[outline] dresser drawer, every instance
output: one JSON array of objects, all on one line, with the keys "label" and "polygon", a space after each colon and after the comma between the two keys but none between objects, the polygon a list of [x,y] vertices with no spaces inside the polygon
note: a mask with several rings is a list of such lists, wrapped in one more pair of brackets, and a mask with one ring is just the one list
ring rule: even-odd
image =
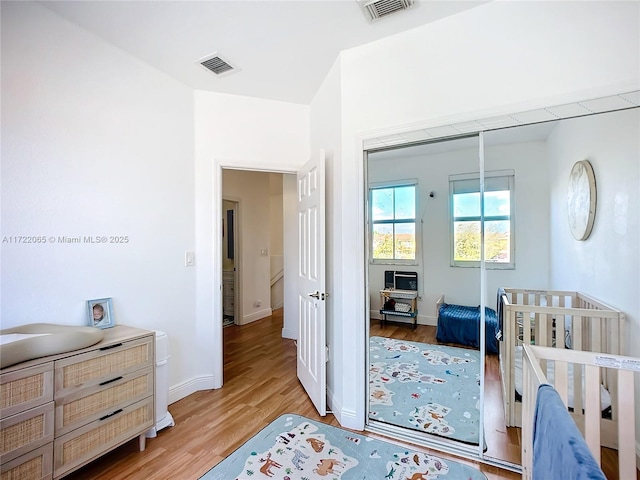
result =
[{"label": "dresser drawer", "polygon": [[51,442],[41,447],[4,464],[0,468],[0,480],[48,480],[52,479],[53,467],[53,443]]},{"label": "dresser drawer", "polygon": [[154,396],[145,399],[106,415],[101,419],[90,423],[56,439],[54,445],[54,477],[58,477],[96,458],[100,455],[125,442],[145,432],[154,424]]},{"label": "dresser drawer", "polygon": [[116,377],[112,380],[108,380],[96,386],[84,389],[60,398],[56,398],[56,437],[65,434],[87,423],[98,419],[109,413],[125,406],[143,399],[152,394],[154,390],[154,374],[152,366]]},{"label": "dresser drawer", "polygon": [[154,335],[149,336],[135,340],[115,344],[103,347],[90,352],[69,357],[55,362],[55,398],[59,399],[85,388],[91,387],[145,367],[153,366],[154,350]]},{"label": "dresser drawer", "polygon": [[54,434],[54,402],[49,403],[3,419],[0,422],[0,455],[3,463],[18,457],[53,440]]},{"label": "dresser drawer", "polygon": [[49,402],[53,400],[53,362],[50,362],[32,367],[14,371],[0,375],[0,417],[4,418],[40,405]]}]

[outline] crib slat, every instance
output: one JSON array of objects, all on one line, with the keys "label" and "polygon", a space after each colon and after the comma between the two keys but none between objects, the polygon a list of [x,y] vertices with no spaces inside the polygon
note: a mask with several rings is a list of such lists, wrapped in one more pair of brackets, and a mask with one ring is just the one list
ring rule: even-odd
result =
[{"label": "crib slat", "polygon": [[[574,337],[573,327],[574,327],[573,317],[570,315],[562,315],[563,330],[568,327],[570,333],[569,337],[570,344],[569,348],[577,348],[573,345],[574,343],[574,338],[580,338],[578,337]],[[569,297],[564,297],[564,308],[574,308],[576,301],[572,296],[567,296]],[[566,344],[566,338],[565,341]]]},{"label": "crib slat", "polygon": [[[586,384],[585,401],[585,439],[590,450],[594,458],[599,466],[601,464],[600,419],[601,412],[600,405],[599,367],[591,365],[585,365],[585,380]],[[574,390],[574,399],[580,395],[581,390]],[[575,370],[576,365],[574,365],[574,377],[579,376]]]},{"label": "crib slat", "polygon": [[568,366],[566,362],[555,361],[555,373],[554,371],[555,379],[555,383],[554,387],[558,392],[563,403],[566,407],[568,404]]},{"label": "crib slat", "polygon": [[[534,340],[536,345],[541,345],[546,346],[551,345],[549,341],[550,334],[547,330],[547,313],[541,314],[536,314],[535,321],[535,335]],[[541,368],[544,372],[547,372],[547,360],[541,360],[540,362]]]},{"label": "crib slat", "polygon": [[582,331],[582,322],[574,316],[571,316],[572,332],[572,349],[577,350],[583,350],[582,340],[583,336]]},{"label": "crib slat", "polygon": [[597,317],[592,317],[587,319],[587,321],[591,329],[590,341],[591,339],[590,351],[599,352],[604,352],[602,345],[602,332],[601,327],[602,323],[602,319]]},{"label": "crib slat", "polygon": [[540,341],[538,332],[540,324],[540,313],[529,313],[530,318],[531,338],[531,343],[536,344]]},{"label": "crib slat", "polygon": [[523,319],[523,343],[527,344],[531,344],[531,315],[529,312],[525,312],[524,311],[522,321]]},{"label": "crib slat", "polygon": [[582,412],[585,404],[585,400],[580,392],[584,391],[582,387],[583,386],[584,378],[582,374],[584,366],[577,364],[573,364],[573,393],[574,391],[573,400],[573,406],[575,412]]},{"label": "crib slat", "polygon": [[[528,366],[528,359],[525,351],[523,348],[522,357],[523,368],[522,372],[523,376],[523,399],[522,414],[523,418],[534,418],[535,401],[535,394],[537,394],[537,386],[531,378],[531,370]],[[530,480],[532,473],[529,467],[533,462],[533,454],[532,450],[533,440],[533,427],[528,425],[522,425],[521,434],[523,439],[522,446],[522,454],[523,478]]]},{"label": "crib slat", "polygon": [[[620,314],[620,319],[609,320],[605,322],[605,328],[604,347],[602,351],[619,355],[624,354],[621,347],[621,336],[624,329],[624,315]],[[618,386],[619,377],[615,371],[606,369],[602,371],[602,380],[605,387],[611,394],[611,410],[612,420],[616,422],[619,421]]]},{"label": "crib slat", "polygon": [[617,377],[618,385],[617,393],[618,401],[618,411],[624,412],[624,418],[618,421],[618,449],[619,477],[621,480],[625,479],[636,478],[635,457],[635,418],[634,381],[634,375],[633,371],[620,370]]},{"label": "crib slat", "polygon": [[507,358],[511,363],[508,367],[507,373],[508,381],[506,387],[509,394],[508,407],[508,418],[515,418],[516,415],[515,394],[516,383],[515,378],[515,361],[516,349],[515,347],[518,343],[518,333],[517,314],[515,310],[512,310],[508,320],[508,328],[513,330],[508,342],[507,347]]}]

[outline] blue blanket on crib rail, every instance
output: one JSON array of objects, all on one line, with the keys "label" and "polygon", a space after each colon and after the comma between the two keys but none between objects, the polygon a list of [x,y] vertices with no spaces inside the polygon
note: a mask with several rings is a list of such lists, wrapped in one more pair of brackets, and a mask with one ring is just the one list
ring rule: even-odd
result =
[{"label": "blue blanket on crib rail", "polygon": [[533,443],[533,480],[585,480],[589,479],[602,480],[606,478],[591,453],[584,439],[559,396],[558,392],[550,385],[544,384],[539,387],[536,399],[536,407],[534,416]]},{"label": "blue blanket on crib rail", "polygon": [[[447,343],[452,343],[479,348],[480,328],[480,308],[478,307],[456,305],[443,303],[439,306],[436,338],[438,342]],[[496,312],[489,307],[485,307],[485,347],[487,353],[498,353],[498,346],[496,336],[498,330],[497,317]]]}]

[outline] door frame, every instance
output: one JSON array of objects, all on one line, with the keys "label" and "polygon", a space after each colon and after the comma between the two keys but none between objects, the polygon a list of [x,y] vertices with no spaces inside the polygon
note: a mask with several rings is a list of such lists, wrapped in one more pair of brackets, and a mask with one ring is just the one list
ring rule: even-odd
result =
[{"label": "door frame", "polygon": [[[223,297],[222,285],[223,271],[221,259],[222,255],[222,237],[219,232],[222,220],[222,202],[223,198],[222,187],[223,169],[272,173],[288,174],[297,175],[297,169],[288,169],[266,168],[258,162],[254,163],[238,163],[214,159],[213,166],[213,183],[212,202],[213,206],[212,219],[213,236],[212,278],[212,298],[213,302],[212,315],[213,338],[210,346],[213,350],[212,366],[214,382],[213,388],[221,388],[224,382],[223,319],[222,309],[217,307],[222,305]],[[242,293],[238,292],[238,303],[242,302]],[[242,315],[242,307],[238,305],[238,315]],[[237,248],[241,248],[240,241]],[[240,277],[239,270],[236,275]],[[238,285],[236,290],[241,290]],[[238,201],[239,209],[241,203]],[[237,216],[240,217],[241,211]]]},{"label": "door frame", "polygon": [[[241,201],[239,198],[232,196],[224,196],[223,194],[221,201],[221,206],[224,201],[228,201],[234,203],[233,213],[234,212],[233,238],[234,250],[234,305],[234,324],[237,324],[238,320],[242,315],[242,289],[238,288],[239,283],[241,280],[240,274],[242,261],[241,252],[242,242],[241,235],[241,231],[238,227],[241,214]],[[224,218],[224,217],[221,211],[221,224]],[[224,297],[222,303],[224,306]]]}]

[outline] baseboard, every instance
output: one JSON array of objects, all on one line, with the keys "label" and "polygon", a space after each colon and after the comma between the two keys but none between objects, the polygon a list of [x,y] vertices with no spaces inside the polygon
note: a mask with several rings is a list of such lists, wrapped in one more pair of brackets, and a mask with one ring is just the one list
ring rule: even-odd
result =
[{"label": "baseboard", "polygon": [[332,389],[330,388],[328,384],[327,385],[327,410],[330,410],[339,421],[337,412],[341,411],[340,410],[340,402],[334,397]]},{"label": "baseboard", "polygon": [[637,470],[640,470],[640,445],[637,441],[635,445],[636,457],[636,466]]},{"label": "baseboard", "polygon": [[352,430],[361,431],[363,430],[363,425],[358,421],[357,416],[355,411],[346,409],[340,409],[340,417],[337,417],[339,422],[342,427],[347,428]]},{"label": "baseboard", "polygon": [[215,383],[213,375],[205,375],[207,376],[196,377],[180,384],[170,387],[168,397],[168,404],[171,404],[186,397],[191,394],[203,390],[210,390],[214,388]]},{"label": "baseboard", "polygon": [[362,431],[364,426],[357,421],[356,411],[344,409],[341,403],[334,395],[332,390],[327,387],[327,409],[331,411],[338,421],[341,426],[353,430]]},{"label": "baseboard", "polygon": [[250,314],[243,316],[241,326],[261,319],[267,317],[271,316],[273,312],[271,308],[266,308]]},{"label": "baseboard", "polygon": [[297,332],[291,329],[287,329],[283,328],[282,331],[282,337],[285,338],[290,339],[297,340]]},{"label": "baseboard", "polygon": [[[432,316],[422,315],[418,314],[417,320],[417,324],[422,325],[433,326],[437,326],[437,318]],[[399,323],[405,323],[410,324],[412,323],[412,319],[406,317],[398,316],[388,316],[388,320]],[[382,316],[381,315],[378,310],[371,310],[370,313],[370,319],[380,320]]]}]

